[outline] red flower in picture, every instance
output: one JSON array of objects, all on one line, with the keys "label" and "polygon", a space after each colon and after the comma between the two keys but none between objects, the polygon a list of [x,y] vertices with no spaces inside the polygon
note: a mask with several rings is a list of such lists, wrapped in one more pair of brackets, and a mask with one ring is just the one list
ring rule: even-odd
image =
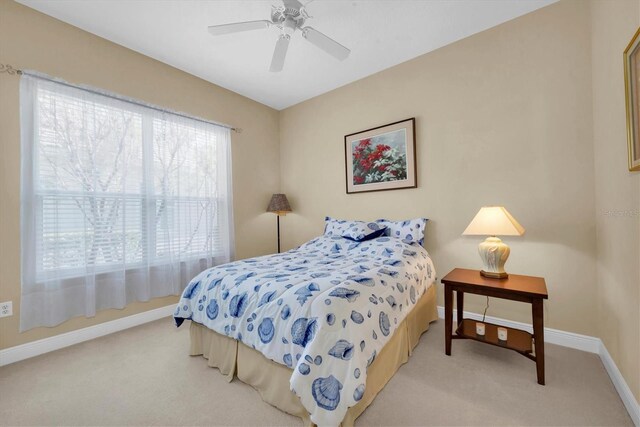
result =
[{"label": "red flower in picture", "polygon": [[393,149],[390,145],[374,142],[378,137],[363,139],[354,143],[352,155],[353,179],[353,184],[356,185],[402,180],[407,178],[406,151],[397,146]]}]

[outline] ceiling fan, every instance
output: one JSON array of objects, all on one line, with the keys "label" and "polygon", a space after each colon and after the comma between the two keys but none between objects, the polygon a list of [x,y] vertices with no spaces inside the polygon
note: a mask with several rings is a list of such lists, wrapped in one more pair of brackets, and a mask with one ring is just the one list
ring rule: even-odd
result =
[{"label": "ceiling fan", "polygon": [[268,28],[272,26],[278,27],[281,32],[276,44],[270,67],[270,72],[277,72],[282,71],[290,39],[296,29],[300,30],[303,37],[312,44],[334,57],[340,60],[346,59],[350,53],[349,49],[322,33],[309,26],[303,27],[306,20],[312,18],[306,11],[304,6],[299,0],[282,0],[283,6],[272,6],[271,20],[260,20],[209,26],[208,30],[212,35],[216,36],[239,32]]}]

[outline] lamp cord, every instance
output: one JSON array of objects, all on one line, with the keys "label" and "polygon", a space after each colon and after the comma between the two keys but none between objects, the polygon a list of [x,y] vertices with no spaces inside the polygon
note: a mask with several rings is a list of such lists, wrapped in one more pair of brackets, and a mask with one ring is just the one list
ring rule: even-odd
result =
[{"label": "lamp cord", "polygon": [[488,296],[486,297],[487,299],[486,305],[483,315],[482,321],[484,324],[486,313],[489,307],[489,298]]}]

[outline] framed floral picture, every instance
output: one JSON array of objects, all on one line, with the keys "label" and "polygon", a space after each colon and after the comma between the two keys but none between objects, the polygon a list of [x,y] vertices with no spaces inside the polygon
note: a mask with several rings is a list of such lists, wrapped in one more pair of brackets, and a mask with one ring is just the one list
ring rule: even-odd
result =
[{"label": "framed floral picture", "polygon": [[640,28],[638,30],[625,50],[623,55],[624,59],[625,92],[626,104],[627,132],[628,148],[628,166],[630,171],[640,171],[640,36]]},{"label": "framed floral picture", "polygon": [[347,135],[344,137],[345,148],[346,194],[364,192],[390,190],[417,187],[417,181],[415,147],[415,118],[411,118]]}]

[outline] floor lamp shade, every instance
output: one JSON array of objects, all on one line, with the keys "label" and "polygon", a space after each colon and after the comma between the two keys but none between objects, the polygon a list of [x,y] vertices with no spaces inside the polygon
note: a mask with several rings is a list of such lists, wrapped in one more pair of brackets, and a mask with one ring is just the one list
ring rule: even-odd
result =
[{"label": "floor lamp shade", "polygon": [[268,212],[272,212],[280,215],[284,215],[287,213],[292,211],[289,203],[287,198],[285,194],[273,194],[267,209]]},{"label": "floor lamp shade", "polygon": [[280,227],[279,223],[281,215],[285,215],[292,211],[291,207],[285,194],[277,193],[279,194],[273,194],[269,204],[267,208],[267,212],[274,212],[277,216],[277,248],[279,254],[280,252]]},{"label": "floor lamp shade", "polygon": [[486,277],[493,278],[504,278],[509,277],[504,268],[504,266],[510,254],[510,248],[496,236],[519,236],[524,234],[525,230],[504,207],[494,206],[489,207],[482,207],[465,230],[462,235],[483,235],[489,237],[479,245],[478,249],[484,265],[481,274]]}]

